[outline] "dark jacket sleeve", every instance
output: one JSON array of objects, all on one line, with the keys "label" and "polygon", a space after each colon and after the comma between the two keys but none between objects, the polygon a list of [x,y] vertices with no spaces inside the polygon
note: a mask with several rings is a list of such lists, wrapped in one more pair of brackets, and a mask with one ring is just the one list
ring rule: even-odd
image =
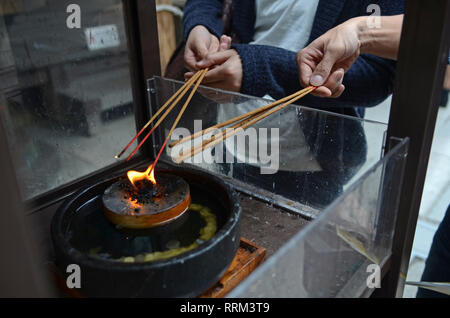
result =
[{"label": "dark jacket sleeve", "polygon": [[222,14],[222,10],[223,2],[220,0],[188,0],[185,5],[182,23],[183,25],[183,36],[186,41],[190,32],[194,27],[198,25],[202,25],[206,27],[211,33],[215,35],[219,38],[222,34],[223,28],[222,19],[221,21]]},{"label": "dark jacket sleeve", "polygon": [[[278,99],[293,93],[302,88],[300,85],[298,67],[296,61],[296,53],[279,48],[269,46],[241,44],[236,44],[232,46],[239,52],[243,65],[243,81],[241,92],[249,95],[262,96],[268,94],[274,98]],[[300,104],[311,107],[369,107],[377,105],[392,93],[395,70],[395,62],[368,55],[361,55],[345,75],[343,83],[346,89],[339,99],[328,99],[311,96],[304,97]]]},{"label": "dark jacket sleeve", "polygon": [[[242,92],[253,95],[262,96],[269,93],[273,98],[280,98],[292,93],[301,88],[299,81],[298,67],[296,61],[296,52],[265,46],[252,46],[243,44],[234,46],[239,53],[243,62],[244,74]],[[333,108],[338,107],[369,107],[377,105],[392,93],[396,62],[369,55],[361,55],[345,75],[343,83],[347,88],[339,99],[320,98],[308,95],[298,103],[311,107]],[[315,28],[316,32],[310,40],[313,40],[336,25],[356,16],[368,15],[367,9],[369,4],[378,4],[383,15],[396,15],[404,12],[404,0],[366,0],[356,1],[348,0],[338,4],[336,0],[321,1],[318,10],[323,10],[316,14]],[[326,28],[330,14],[325,9],[331,10],[333,6],[331,2],[334,2],[336,7],[341,7],[337,21]]]}]

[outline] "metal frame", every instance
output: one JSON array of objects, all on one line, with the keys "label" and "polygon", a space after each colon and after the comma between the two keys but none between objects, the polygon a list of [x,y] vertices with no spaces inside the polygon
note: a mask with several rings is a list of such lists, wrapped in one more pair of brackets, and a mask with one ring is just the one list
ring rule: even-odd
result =
[{"label": "metal frame", "polygon": [[2,168],[2,177],[0,181],[0,201],[2,204],[2,213],[0,213],[0,250],[3,254],[0,270],[0,278],[1,284],[0,293],[0,297],[41,297],[50,295],[50,289],[48,288],[46,276],[39,266],[33,266],[37,257],[37,251],[35,247],[35,242],[30,231],[30,226],[25,215],[23,203],[21,198],[13,164],[9,152],[3,150],[8,149],[8,142],[3,125],[0,120],[0,159],[0,164]]},{"label": "metal frame", "polygon": [[450,42],[450,0],[429,1],[425,0],[408,0],[406,7],[401,42],[398,57],[397,72],[388,130],[388,138],[392,136],[410,138],[410,144],[398,214],[395,229],[391,263],[391,267],[376,295],[383,297],[399,297],[403,294],[404,280],[400,278],[402,274],[406,275],[410,257],[427,168],[430,151],[432,143],[445,69],[448,62],[448,57]]},{"label": "metal frame", "polygon": [[[51,280],[41,266],[30,266],[39,262],[38,245],[35,239],[31,240],[30,227],[30,219],[26,216],[26,212],[30,213],[41,211],[45,214],[40,216],[45,218],[55,211],[56,204],[84,185],[101,180],[104,176],[139,165],[153,156],[151,145],[147,145],[132,161],[113,164],[27,201],[23,203],[21,197],[11,158],[3,125],[0,122],[0,162],[4,172],[0,182],[0,194],[3,210],[12,212],[0,214],[0,225],[2,236],[1,250],[4,255],[10,255],[7,262],[2,262],[0,280],[4,286],[0,292],[5,297],[44,297],[53,296],[53,289],[48,284]],[[155,4],[155,0],[122,0],[124,18],[128,41],[130,65],[136,127],[141,127],[149,118],[145,86],[147,77],[160,74],[159,46],[151,40],[157,39],[157,28]],[[9,244],[12,238],[16,244]]]}]

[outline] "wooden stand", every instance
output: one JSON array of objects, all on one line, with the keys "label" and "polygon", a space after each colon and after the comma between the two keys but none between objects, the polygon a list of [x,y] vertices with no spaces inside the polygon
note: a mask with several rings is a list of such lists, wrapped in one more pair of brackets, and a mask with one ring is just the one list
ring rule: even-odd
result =
[{"label": "wooden stand", "polygon": [[244,238],[241,237],[240,246],[236,255],[227,271],[217,284],[200,296],[200,298],[222,298],[242,281],[256,268],[265,260],[266,253],[266,249],[258,246]]}]

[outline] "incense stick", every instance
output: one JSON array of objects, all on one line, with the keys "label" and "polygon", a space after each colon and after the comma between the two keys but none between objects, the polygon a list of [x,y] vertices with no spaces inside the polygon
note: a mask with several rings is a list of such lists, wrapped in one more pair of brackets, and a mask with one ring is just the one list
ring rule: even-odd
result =
[{"label": "incense stick", "polygon": [[255,114],[252,116],[235,125],[233,129],[225,129],[225,136],[223,130],[217,135],[212,137],[200,144],[193,147],[186,153],[181,153],[178,158],[174,158],[175,162],[179,163],[197,154],[236,134],[246,128],[264,119],[274,113],[283,109],[289,105],[313,91],[317,88],[311,86],[301,91],[301,93],[286,102],[280,106],[267,109],[261,113]]},{"label": "incense stick", "polygon": [[174,122],[163,144],[152,165],[152,167],[149,173],[150,176],[155,167],[165,147],[173,132],[181,118],[189,103],[199,86],[203,80],[204,77],[208,71],[208,68],[205,69],[199,72],[200,75],[199,78],[183,106]]},{"label": "incense stick", "polygon": [[185,88],[178,96],[175,100],[167,109],[164,113],[158,120],[152,128],[128,157],[125,161],[129,161],[150,136],[156,129],[178,103],[184,96],[190,88],[196,79],[197,80],[201,75],[202,70],[193,75],[194,80],[187,86]]},{"label": "incense stick", "polygon": [[151,118],[141,129],[136,136],[132,138],[132,139],[126,146],[119,154],[114,157],[118,160],[128,149],[133,143],[143,132],[156,118],[158,116],[166,109],[169,105],[180,93],[184,96],[184,95],[188,89],[192,86],[192,84],[198,76],[194,74],[191,78],[178,89],[166,102],[163,106],[158,109],[158,110]]},{"label": "incense stick", "polygon": [[220,128],[227,126],[235,122],[245,118],[251,117],[252,115],[259,114],[265,111],[281,104],[299,95],[308,90],[312,86],[308,86],[310,87],[305,88],[279,100],[273,102],[269,104],[258,108],[254,110],[244,114],[240,115],[228,120],[210,127],[189,136],[187,136],[179,140],[173,142],[168,146],[171,148],[179,144],[198,137]]}]

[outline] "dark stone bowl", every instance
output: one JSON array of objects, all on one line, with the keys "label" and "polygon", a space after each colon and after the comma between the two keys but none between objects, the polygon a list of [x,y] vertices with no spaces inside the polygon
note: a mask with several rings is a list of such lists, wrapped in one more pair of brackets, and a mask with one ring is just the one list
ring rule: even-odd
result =
[{"label": "dark stone bowl", "polygon": [[231,263],[238,249],[240,240],[240,229],[241,209],[236,192],[220,178],[201,171],[185,168],[160,171],[178,175],[187,181],[191,187],[201,188],[203,194],[222,207],[220,217],[222,221],[215,234],[210,240],[201,244],[192,250],[168,259],[141,263],[126,263],[94,257],[79,251],[71,245],[69,237],[69,227],[71,222],[83,206],[90,203],[94,208],[93,213],[103,213],[101,206],[101,197],[105,189],[118,179],[118,177],[111,178],[85,188],[77,192],[63,203],[54,216],[51,225],[51,235],[54,247],[56,259],[56,264],[65,280],[72,273],[66,273],[67,266],[71,264],[79,264],[81,271],[81,287],[77,292],[86,297],[195,297],[214,285],[221,277]]}]

